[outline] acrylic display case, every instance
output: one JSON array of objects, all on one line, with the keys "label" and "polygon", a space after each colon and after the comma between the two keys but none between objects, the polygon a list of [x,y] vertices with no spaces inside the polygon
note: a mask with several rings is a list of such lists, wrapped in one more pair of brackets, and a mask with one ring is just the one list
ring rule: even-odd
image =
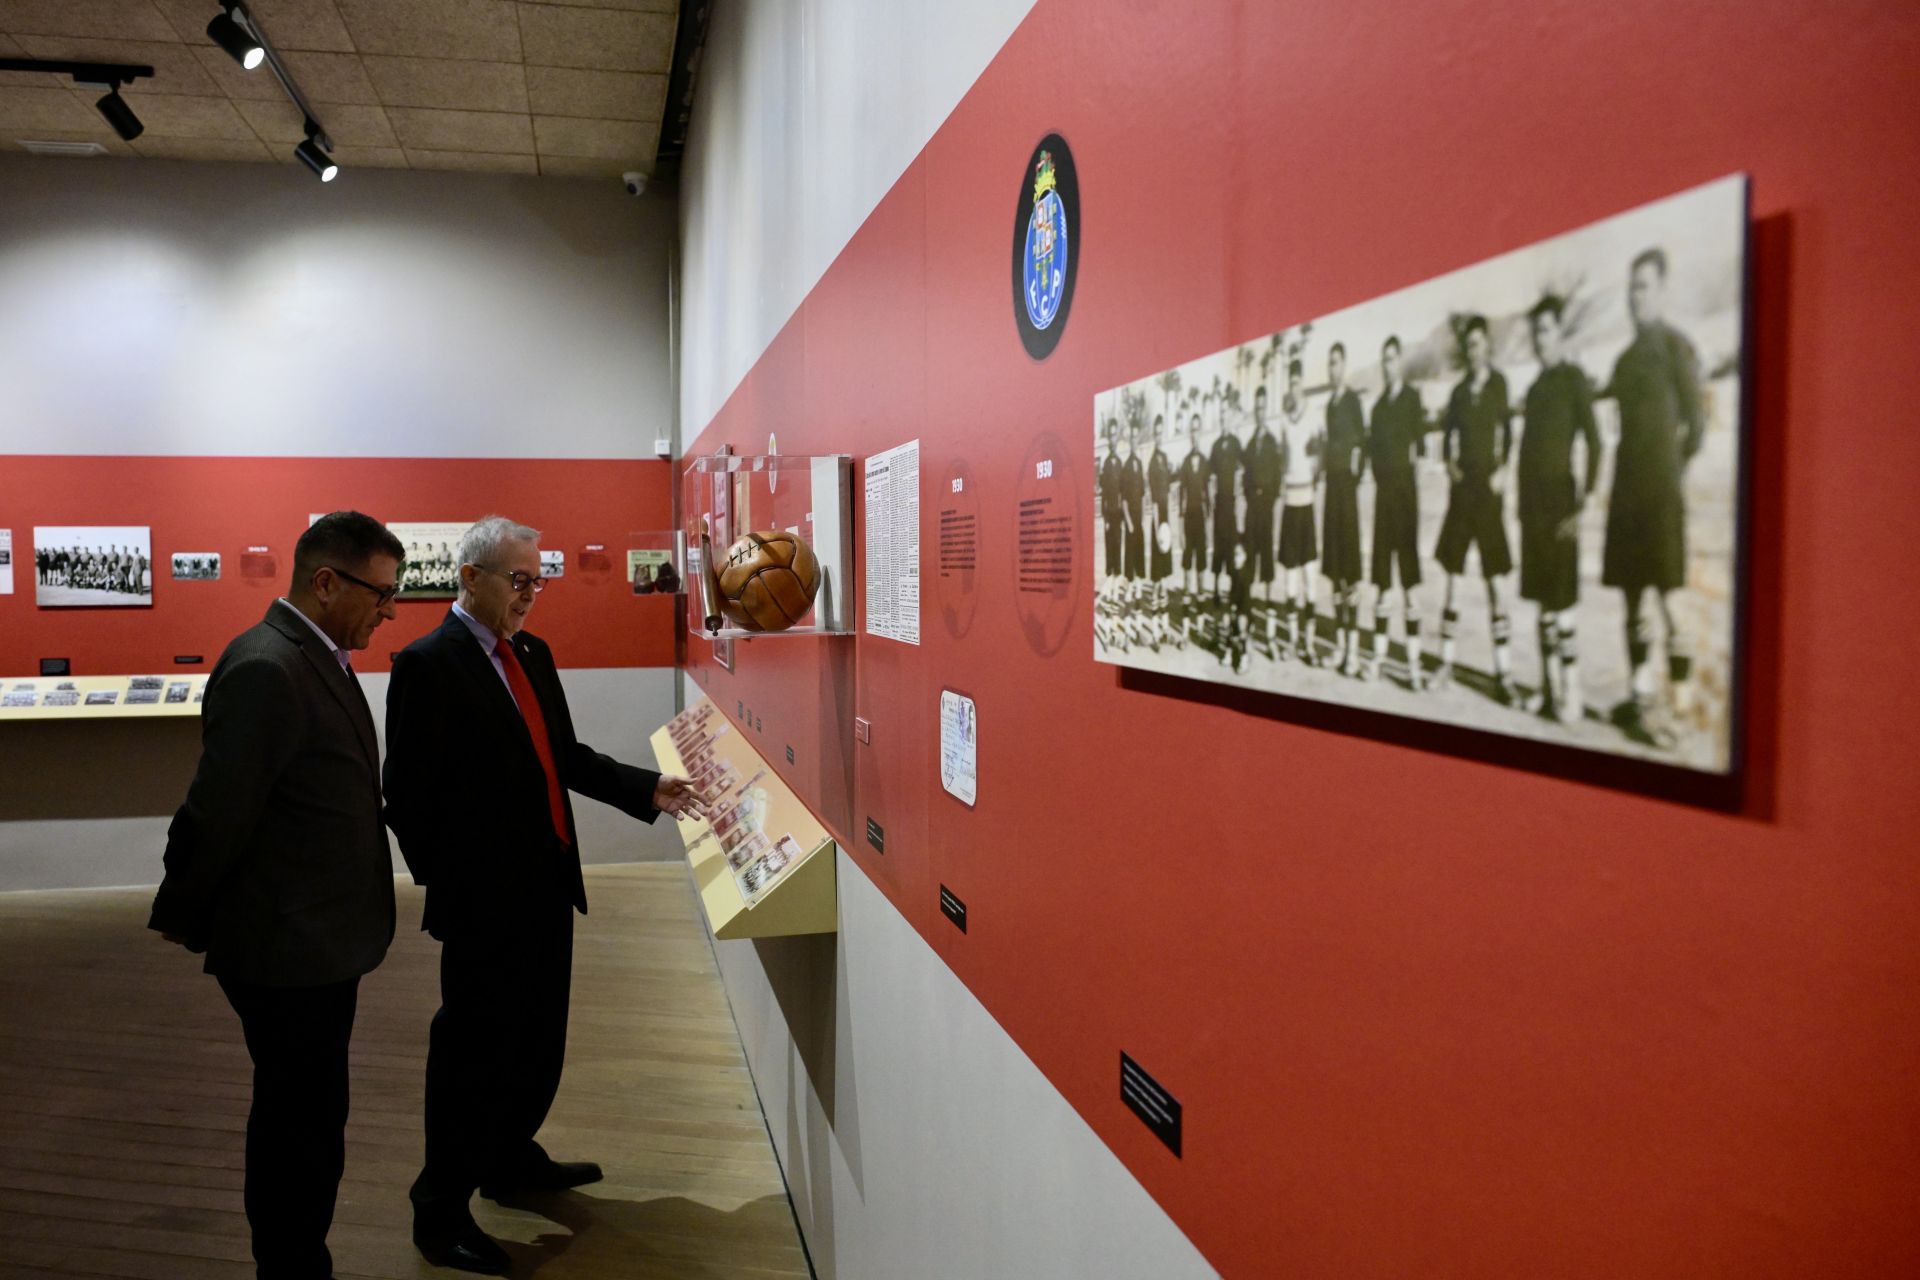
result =
[{"label": "acrylic display case", "polygon": [[[852,634],[851,455],[749,455],[717,454],[691,457],[683,476],[682,510],[687,515],[676,546],[680,575],[688,595],[688,630],[698,637],[745,639]],[[707,597],[707,567],[711,557],[724,557],[736,539],[750,532],[786,531],[802,538],[814,552],[820,568],[819,584],[811,610],[791,627],[776,631],[750,630],[725,618]]]}]

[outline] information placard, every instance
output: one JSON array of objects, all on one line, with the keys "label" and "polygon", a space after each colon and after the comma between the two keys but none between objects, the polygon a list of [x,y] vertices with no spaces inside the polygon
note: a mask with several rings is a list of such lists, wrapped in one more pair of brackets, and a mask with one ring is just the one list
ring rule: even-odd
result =
[{"label": "information placard", "polygon": [[977,795],[977,712],[973,699],[949,690],[941,692],[940,719],[940,757],[943,788],[970,807],[975,804]]},{"label": "information placard", "polygon": [[919,443],[917,439],[870,457],[865,464],[866,544],[866,633],[917,645],[920,641]]}]

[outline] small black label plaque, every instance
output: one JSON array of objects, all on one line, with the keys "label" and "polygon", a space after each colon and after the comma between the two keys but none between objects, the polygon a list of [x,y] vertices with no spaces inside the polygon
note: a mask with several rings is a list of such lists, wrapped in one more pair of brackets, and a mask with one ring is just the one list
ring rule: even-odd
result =
[{"label": "small black label plaque", "polygon": [[1133,1060],[1122,1051],[1120,1089],[1122,1100],[1169,1148],[1177,1156],[1181,1156],[1182,1106]]},{"label": "small black label plaque", "polygon": [[173,660],[176,665],[202,665],[205,661],[204,655],[175,655]]},{"label": "small black label plaque", "polygon": [[72,675],[69,658],[43,658],[39,659],[39,675],[43,677]]},{"label": "small black label plaque", "polygon": [[883,827],[869,816],[866,820],[866,836],[868,843],[878,851],[884,853],[885,849]]},{"label": "small black label plaque", "polygon": [[786,746],[786,759],[789,764],[795,763],[795,753],[792,745]]},{"label": "small black label plaque", "polygon": [[941,885],[939,891],[940,908],[953,924],[964,934],[967,930],[967,910],[965,904],[952,893],[945,885]]}]

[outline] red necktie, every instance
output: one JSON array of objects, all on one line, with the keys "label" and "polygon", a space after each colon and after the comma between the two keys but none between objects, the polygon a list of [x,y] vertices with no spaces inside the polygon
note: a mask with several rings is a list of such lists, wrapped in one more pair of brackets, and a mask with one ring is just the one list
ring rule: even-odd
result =
[{"label": "red necktie", "polygon": [[563,845],[569,843],[569,839],[563,794],[543,714],[534,689],[509,642],[502,640],[496,644],[495,654],[500,658],[510,688],[529,731],[536,753],[545,772],[553,827]]}]

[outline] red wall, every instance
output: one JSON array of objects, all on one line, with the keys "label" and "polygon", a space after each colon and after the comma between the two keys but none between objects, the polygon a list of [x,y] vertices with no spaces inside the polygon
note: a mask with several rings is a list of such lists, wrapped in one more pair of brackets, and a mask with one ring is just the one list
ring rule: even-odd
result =
[{"label": "red wall", "polygon": [[[497,510],[543,530],[542,547],[567,552],[567,576],[543,592],[531,628],[551,642],[562,665],[576,667],[671,666],[676,655],[673,602],[633,595],[620,584],[627,533],[671,528],[669,464],[660,461],[9,456],[0,459],[0,526],[14,530],[16,593],[0,597],[0,677],[35,674],[40,657],[68,657],[79,675],[208,670],[231,637],[258,621],[291,578],[293,546],[313,513],[351,507],[390,521],[466,521]],[[151,529],[155,584],[152,608],[40,608],[35,605],[32,535],[34,526],[143,525]],[[397,618],[377,631],[363,668],[384,670],[391,654],[440,623],[448,601],[401,602]],[[212,582],[174,582],[168,572],[173,551],[222,553],[222,578]],[[270,546],[280,570],[271,583],[242,579],[240,558],[248,545]],[[580,551],[588,543],[606,543],[616,568],[606,581],[594,585],[580,574]],[[204,655],[206,666],[174,667],[175,655]]]},{"label": "red wall", "polygon": [[[757,713],[773,760],[828,816],[846,849],[1227,1276],[1908,1276],[1920,1273],[1920,802],[1910,549],[1920,544],[1920,433],[1911,422],[1912,343],[1920,328],[1919,10],[1911,5],[1621,1],[1608,5],[1041,2],[860,231],[690,452],[729,442],[749,454],[776,428],[784,452],[871,451],[922,440],[924,566],[930,564],[947,468],[968,465],[982,514],[978,614],[965,640],[950,638],[929,576],[921,647],[870,639],[743,644],[732,675],[694,649],[695,675],[727,709]],[[1239,709],[1129,682],[1089,657],[1094,392],[1739,170],[1752,173],[1756,217],[1754,479],[1747,778],[1730,807],[1715,808],[1345,733],[1276,699]],[[1058,351],[1036,364],[1020,348],[1008,296],[1011,223],[1029,149],[1054,129],[1073,146],[1084,199],[1078,295]],[[1068,443],[1063,490],[1080,508],[1082,579],[1066,644],[1046,659],[1026,643],[1011,589],[1016,486],[1030,441],[1049,430]],[[942,686],[971,693],[980,709],[980,800],[970,811],[939,789],[936,708]],[[1119,1103],[1117,1057],[1125,1049],[1185,1105],[1186,1156],[1176,1160]],[[937,913],[940,882],[968,903],[967,935]],[[886,827],[884,856],[861,838],[867,814]],[[852,745],[851,715],[873,720],[873,745]]]}]

